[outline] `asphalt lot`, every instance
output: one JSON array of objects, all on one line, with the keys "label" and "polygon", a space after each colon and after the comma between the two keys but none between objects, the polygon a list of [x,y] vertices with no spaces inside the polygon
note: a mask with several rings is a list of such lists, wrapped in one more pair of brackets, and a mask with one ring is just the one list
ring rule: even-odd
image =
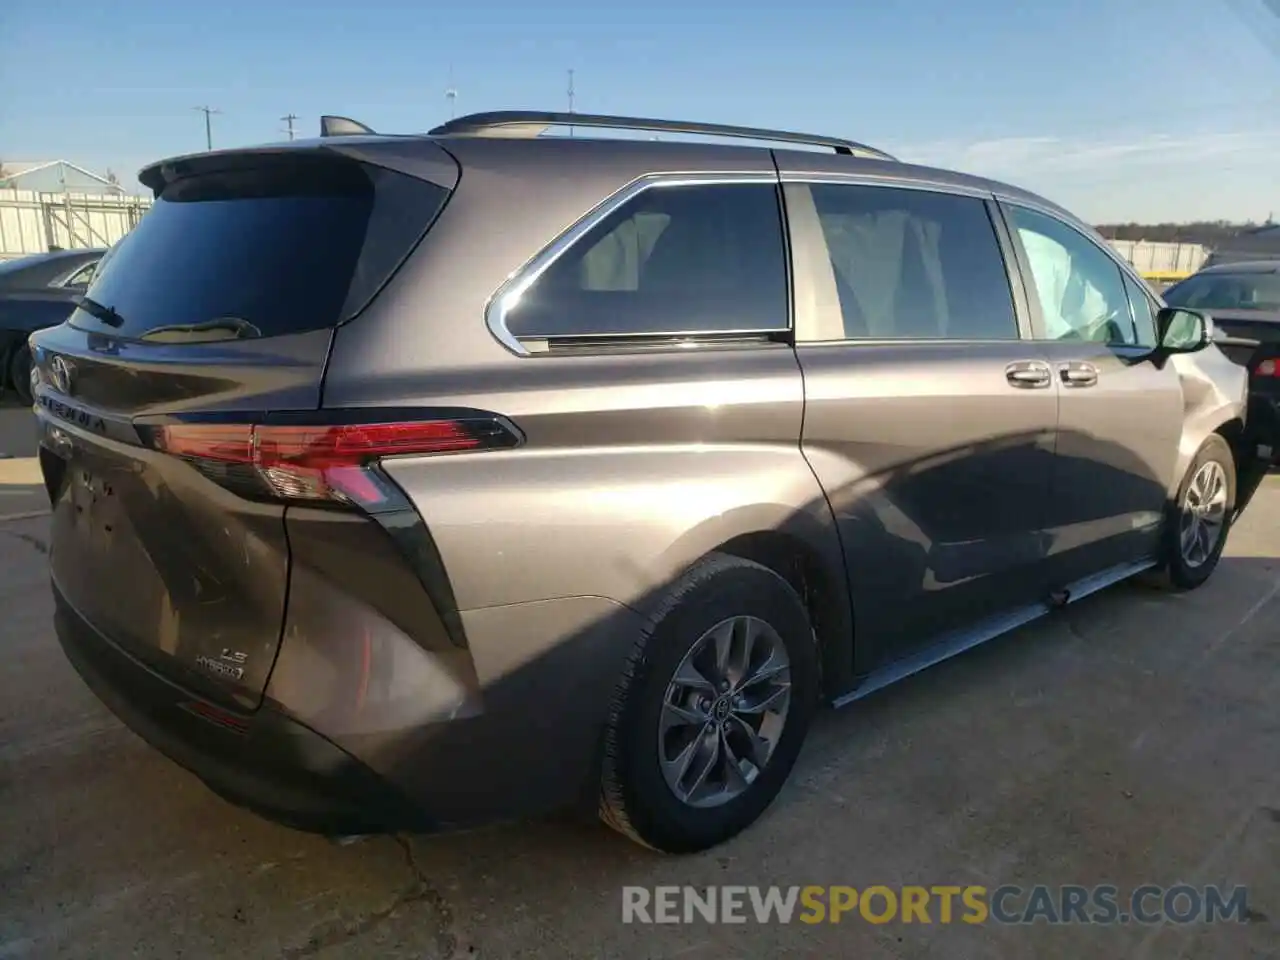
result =
[{"label": "asphalt lot", "polygon": [[[30,957],[613,958],[1110,958],[1213,960],[1280,957],[1280,478],[1270,478],[1236,530],[1216,579],[1195,594],[1169,596],[1140,585],[1122,585],[820,721],[782,798],[755,828],[720,850],[682,860],[652,856],[595,825],[540,821],[451,836],[372,838],[345,845],[275,827],[223,802],[120,726],[79,681],[55,645],[44,565],[47,520],[40,516],[0,522],[0,958]],[[1210,926],[869,924],[854,916],[837,925],[625,925],[620,921],[622,885],[825,884],[1050,884],[1180,884],[1248,885],[1250,922]],[[43,501],[29,460],[0,461],[0,516],[40,511]],[[0,453],[31,456],[26,411],[0,409]]]}]

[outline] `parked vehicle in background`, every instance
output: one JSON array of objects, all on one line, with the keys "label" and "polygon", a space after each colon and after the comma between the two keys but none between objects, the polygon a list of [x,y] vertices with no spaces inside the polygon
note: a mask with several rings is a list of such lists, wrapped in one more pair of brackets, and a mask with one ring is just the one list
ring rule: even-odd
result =
[{"label": "parked vehicle in background", "polygon": [[30,356],[26,341],[32,332],[64,322],[74,309],[76,296],[84,292],[105,250],[100,249],[76,249],[56,251],[0,262],[0,393],[12,389],[23,403],[30,404],[32,399],[30,384]]},{"label": "parked vehicle in background", "polygon": [[1210,314],[1220,347],[1232,360],[1248,369],[1250,380],[1250,401],[1247,419],[1249,431],[1267,450],[1259,452],[1267,460],[1280,455],[1275,439],[1280,433],[1280,258],[1269,260],[1230,262],[1208,267],[1166,291],[1163,297],[1169,305],[1194,309]]},{"label": "parked vehicle in background", "polygon": [[[106,262],[69,322],[34,336],[41,465],[53,504],[50,559],[59,641],[87,683],[135,730],[225,796],[290,824],[332,832],[458,826],[588,802],[608,824],[645,845],[676,853],[711,847],[754,822],[785,782],[819,703],[844,704],[1114,582],[1156,567],[1176,588],[1198,587],[1216,568],[1233,516],[1247,378],[1211,344],[1203,316],[1165,307],[1090,227],[1050,202],[1004,184],[907,164],[853,141],[764,130],[593,115],[518,112],[461,117],[424,136],[379,136],[355,122],[327,117],[321,139],[168,159],[141,172],[158,201]],[[748,138],[835,152],[582,136],[606,128]],[[545,127],[571,125],[577,137],[537,137]]]},{"label": "parked vehicle in background", "polygon": [[1202,266],[1213,266],[1274,260],[1280,259],[1280,224],[1270,222],[1250,229],[1230,239],[1218,244]]}]

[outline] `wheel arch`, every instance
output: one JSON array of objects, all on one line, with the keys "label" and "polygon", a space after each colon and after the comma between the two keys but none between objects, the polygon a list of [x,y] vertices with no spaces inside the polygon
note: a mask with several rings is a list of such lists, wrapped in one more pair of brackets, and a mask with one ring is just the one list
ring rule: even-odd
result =
[{"label": "wheel arch", "polygon": [[0,392],[10,386],[10,367],[11,361],[21,341],[20,337],[10,336],[8,331],[0,331]]},{"label": "wheel arch", "polygon": [[1182,387],[1184,406],[1183,420],[1175,468],[1168,491],[1171,503],[1175,498],[1188,469],[1204,442],[1213,434],[1221,435],[1236,450],[1232,432],[1243,429],[1248,393],[1248,373],[1215,348],[1209,348],[1193,354],[1175,355],[1172,360]]},{"label": "wheel arch", "polygon": [[721,544],[714,551],[753,561],[774,571],[792,586],[805,604],[819,649],[821,669],[821,687],[824,697],[831,699],[843,692],[852,678],[854,633],[853,614],[842,564],[837,568],[811,543],[794,533],[777,530],[758,530],[740,534]]},{"label": "wheel arch", "polygon": [[1225,440],[1233,453],[1237,475],[1239,475],[1246,466],[1246,459],[1250,452],[1245,449],[1244,443],[1246,432],[1246,425],[1244,419],[1238,415],[1224,421],[1215,428],[1213,432]]}]

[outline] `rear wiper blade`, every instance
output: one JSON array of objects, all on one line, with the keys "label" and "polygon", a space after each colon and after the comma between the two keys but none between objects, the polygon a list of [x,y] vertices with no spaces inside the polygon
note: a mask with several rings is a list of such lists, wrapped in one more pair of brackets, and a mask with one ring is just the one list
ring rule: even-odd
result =
[{"label": "rear wiper blade", "polygon": [[149,330],[139,338],[145,341],[176,342],[210,342],[223,340],[252,339],[262,337],[261,329],[243,318],[230,316],[199,323],[167,325]]},{"label": "rear wiper blade", "polygon": [[120,328],[123,324],[123,319],[113,307],[106,306],[87,296],[81,295],[75,301],[77,306],[97,319],[113,327]]}]

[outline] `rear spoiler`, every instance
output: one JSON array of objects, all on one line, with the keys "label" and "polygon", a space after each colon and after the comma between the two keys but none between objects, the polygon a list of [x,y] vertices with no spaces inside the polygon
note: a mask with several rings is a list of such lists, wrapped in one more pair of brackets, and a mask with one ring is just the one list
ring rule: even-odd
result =
[{"label": "rear spoiler", "polygon": [[458,174],[457,164],[441,147],[421,138],[382,137],[349,130],[341,133],[331,133],[322,139],[313,139],[185,155],[163,160],[143,168],[138,179],[157,196],[169,185],[178,180],[197,175],[254,166],[301,155],[325,156],[381,166],[432,181],[451,190],[456,185]]},{"label": "rear spoiler", "polygon": [[232,169],[250,164],[255,160],[281,157],[290,152],[308,148],[282,144],[263,147],[206,152],[181,156],[160,161],[145,167],[138,173],[138,179],[158,196],[166,186],[178,180],[199,174]]}]

